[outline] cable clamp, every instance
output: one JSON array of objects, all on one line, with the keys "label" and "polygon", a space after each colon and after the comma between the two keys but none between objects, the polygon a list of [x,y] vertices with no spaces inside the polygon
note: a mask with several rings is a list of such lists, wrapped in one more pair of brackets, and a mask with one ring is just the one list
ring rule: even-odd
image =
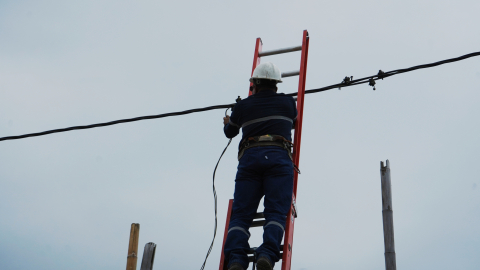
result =
[{"label": "cable clamp", "polygon": [[383,80],[384,76],[385,78],[385,73],[381,70],[380,69],[377,75],[378,78]]},{"label": "cable clamp", "polygon": [[372,86],[374,91],[375,89],[376,91],[375,85],[376,83],[374,79],[372,78],[370,78],[369,81],[369,86]]},{"label": "cable clamp", "polygon": [[[349,76],[346,76],[341,83],[342,84],[348,86],[346,85],[350,85],[353,79],[353,76],[347,77]],[[339,87],[339,90],[341,90],[341,87]]]}]

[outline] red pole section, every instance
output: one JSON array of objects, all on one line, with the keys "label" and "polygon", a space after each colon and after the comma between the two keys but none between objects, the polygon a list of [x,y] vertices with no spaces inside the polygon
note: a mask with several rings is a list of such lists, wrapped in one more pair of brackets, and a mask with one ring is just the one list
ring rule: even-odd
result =
[{"label": "red pole section", "polygon": [[225,265],[226,259],[225,261],[224,249],[225,243],[228,233],[228,229],[231,216],[232,212],[233,203],[233,199],[230,199],[229,202],[227,214],[226,223],[224,234],[220,261],[219,270],[225,270],[227,269],[227,265]]},{"label": "red pole section", "polygon": [[[261,58],[259,57],[259,53],[262,52],[262,46],[263,44],[261,38],[257,38],[256,40],[256,44],[255,49],[253,63],[251,75],[252,76],[255,69],[260,63]],[[250,90],[248,93],[248,96],[252,95],[252,93]],[[254,86],[252,85],[254,84],[250,82],[250,87]]]},{"label": "red pole section", "polygon": [[[307,67],[308,52],[309,38],[307,30],[304,30],[303,35],[302,49],[300,70],[299,77],[299,83],[297,101],[297,109],[298,113],[295,125],[294,143],[293,156],[293,163],[299,167],[300,153],[301,139],[303,119],[304,98],[305,94],[305,87]],[[298,174],[295,170],[294,175],[294,184],[293,193],[296,197],[297,188]]]},{"label": "red pole section", "polygon": [[[301,62],[299,77],[299,84],[297,100],[297,109],[298,113],[296,122],[295,123],[294,145],[293,154],[293,161],[295,165],[299,166],[299,162],[302,130],[303,114],[305,87],[308,52],[309,37],[307,30],[304,30],[303,35]],[[289,212],[287,216],[287,220],[285,230],[282,264],[281,270],[290,270],[291,266],[293,243],[293,237],[295,217],[294,214],[295,209],[293,205],[296,204],[296,194],[297,188],[298,174],[294,169],[294,184],[292,198],[292,204]]]}]

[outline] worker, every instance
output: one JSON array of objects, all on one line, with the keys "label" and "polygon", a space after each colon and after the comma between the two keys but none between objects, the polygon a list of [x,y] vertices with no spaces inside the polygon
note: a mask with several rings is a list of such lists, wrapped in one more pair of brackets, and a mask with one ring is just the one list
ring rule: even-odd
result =
[{"label": "worker", "polygon": [[260,200],[264,195],[264,213],[265,221],[262,245],[255,250],[258,270],[272,270],[275,263],[281,259],[280,248],[286,224],[286,217],[292,204],[293,180],[293,165],[291,157],[291,132],[297,115],[296,104],[293,98],[284,94],[277,93],[277,83],[282,83],[280,70],[273,63],[264,63],[257,66],[250,79],[252,95],[238,102],[233,109],[231,116],[224,117],[224,132],[227,138],[234,138],[242,128],[242,139],[239,146],[239,162],[236,175],[233,208],[224,249],[225,258],[228,262],[228,270],[244,270],[248,268],[249,262],[247,252],[250,248],[248,241],[250,235],[249,228],[257,211]]}]

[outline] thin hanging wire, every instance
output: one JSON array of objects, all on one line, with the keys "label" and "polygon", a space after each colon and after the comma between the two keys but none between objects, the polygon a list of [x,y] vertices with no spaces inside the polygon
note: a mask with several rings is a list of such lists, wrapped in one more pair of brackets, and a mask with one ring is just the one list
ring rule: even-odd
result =
[{"label": "thin hanging wire", "polygon": [[[215,236],[216,238],[217,226],[217,196],[215,186],[215,179],[216,171],[218,167],[220,161],[226,151],[232,140],[233,139],[229,139],[227,146],[226,146],[221,155],[215,167],[213,174],[213,186],[214,204],[215,220],[214,231],[214,235],[210,246],[203,264],[200,269],[204,270],[208,257],[210,254],[214,244]],[[225,116],[227,116],[227,114],[228,108],[225,112]]]}]

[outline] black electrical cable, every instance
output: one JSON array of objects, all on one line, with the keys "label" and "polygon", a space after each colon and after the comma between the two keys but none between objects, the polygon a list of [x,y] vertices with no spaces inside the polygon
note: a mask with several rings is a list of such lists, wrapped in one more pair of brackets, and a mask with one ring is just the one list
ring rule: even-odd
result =
[{"label": "black electrical cable", "polygon": [[220,105],[212,106],[201,108],[193,109],[177,112],[168,113],[156,115],[145,116],[119,120],[89,125],[79,126],[75,126],[61,129],[57,129],[41,132],[22,135],[15,136],[1,137],[0,141],[20,139],[30,137],[40,136],[49,134],[62,132],[74,130],[87,129],[93,128],[113,125],[122,123],[133,122],[142,120],[162,118],[171,116],[175,116],[193,113],[211,110],[218,109],[223,109],[227,108],[228,109],[234,106],[236,104],[227,104],[225,105]]},{"label": "black electrical cable", "polygon": [[217,226],[217,196],[215,186],[215,176],[217,168],[221,159],[226,151],[232,140],[233,139],[229,139],[229,141],[227,145],[223,151],[215,167],[213,174],[213,188],[214,200],[215,218],[214,235],[210,246],[208,251],[204,262],[201,268],[199,269],[204,270],[208,257],[210,254],[213,247],[214,241],[216,236]]},{"label": "black electrical cable", "polygon": [[[15,136],[1,137],[0,141],[20,139],[30,137],[40,136],[49,134],[82,129],[86,129],[106,126],[149,119],[154,119],[172,116],[176,116],[181,115],[217,109],[231,108],[236,104],[226,104],[224,105],[219,105],[177,112],[155,115],[145,116],[133,118],[125,119],[102,123],[89,125],[69,127],[69,128],[58,129],[35,133],[21,135]],[[308,94],[326,91],[332,89],[340,88],[367,83],[373,83],[374,85],[376,80],[383,79],[391,76],[416,70],[433,67],[444,64],[459,61],[476,56],[480,56],[480,52],[475,52],[455,58],[448,59],[428,64],[419,65],[408,68],[394,70],[386,72],[379,71],[377,75],[368,76],[360,79],[344,81],[344,82],[316,89],[306,90],[304,94]],[[299,93],[291,93],[287,96],[297,96]]]},{"label": "black electrical cable", "polygon": [[[352,80],[347,83],[344,82],[316,89],[306,90],[304,94],[309,94],[313,93],[322,92],[328,90],[357,85],[367,83],[369,83],[372,78],[374,81],[395,75],[412,71],[420,69],[429,68],[445,64],[459,61],[480,55],[480,52],[476,52],[468,54],[458,57],[444,60],[428,64],[419,65],[408,68],[403,69],[399,69],[386,72],[379,71],[377,75],[368,76],[360,79]],[[299,93],[291,93],[287,96],[297,96]]]}]

